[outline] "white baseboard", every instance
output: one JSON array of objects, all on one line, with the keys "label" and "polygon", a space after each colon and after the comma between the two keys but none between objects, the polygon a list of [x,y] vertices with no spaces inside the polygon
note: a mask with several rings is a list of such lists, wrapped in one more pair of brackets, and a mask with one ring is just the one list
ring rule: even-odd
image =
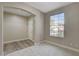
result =
[{"label": "white baseboard", "polygon": [[59,47],[71,50],[75,52],[78,52],[79,54],[79,49],[74,48],[67,46],[63,45],[53,42],[47,40],[43,41],[49,44],[55,45]]},{"label": "white baseboard", "polygon": [[20,39],[9,41],[3,43],[5,44],[15,42],[25,40],[29,39],[30,38],[26,38],[24,39]]}]

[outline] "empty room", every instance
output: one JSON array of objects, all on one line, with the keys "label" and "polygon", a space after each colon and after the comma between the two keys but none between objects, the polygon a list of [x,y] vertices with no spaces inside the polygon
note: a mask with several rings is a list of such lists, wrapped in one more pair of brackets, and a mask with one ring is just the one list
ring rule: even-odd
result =
[{"label": "empty room", "polygon": [[79,56],[79,26],[79,2],[0,2],[0,56]]}]

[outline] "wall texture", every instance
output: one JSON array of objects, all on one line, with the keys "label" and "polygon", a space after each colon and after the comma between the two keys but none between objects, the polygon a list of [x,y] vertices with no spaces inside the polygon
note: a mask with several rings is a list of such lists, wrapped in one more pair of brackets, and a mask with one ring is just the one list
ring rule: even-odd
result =
[{"label": "wall texture", "polygon": [[28,38],[32,40],[33,40],[34,32],[34,16],[30,16],[29,18],[28,16]]},{"label": "wall texture", "polygon": [[[19,8],[29,12],[35,15],[35,28],[34,41],[36,44],[40,44],[40,41],[44,39],[44,35],[43,37],[44,31],[44,17],[43,13],[42,13],[36,9],[30,6],[25,3],[21,3],[20,1],[19,3],[17,2],[12,3],[14,2],[0,2],[0,6],[6,7],[10,7]],[[39,31],[39,29],[40,29],[40,30]]]},{"label": "wall texture", "polygon": [[3,30],[4,30],[3,34],[4,42],[8,42],[12,41],[25,39],[28,38],[28,34],[27,29],[28,31],[27,27],[28,29],[27,25],[28,27],[27,23],[28,25],[27,21],[27,17],[25,17],[14,14],[4,12],[3,26],[4,27]]},{"label": "wall texture", "polygon": [[2,20],[3,16],[2,11],[3,13],[2,8],[1,6],[0,9],[0,55],[2,55],[3,47],[2,42],[3,44],[2,40],[3,42],[2,37]]},{"label": "wall texture", "polygon": [[[74,48],[79,49],[79,3],[74,3],[72,4],[59,9],[52,11],[47,13],[45,17],[45,40],[46,40],[60,44]],[[52,15],[60,12],[64,12],[65,16],[65,32],[64,36],[66,36],[64,38],[50,37],[49,34],[50,33],[49,30],[49,25],[50,27],[49,23],[50,19],[49,20],[50,15]]]},{"label": "wall texture", "polygon": [[[44,34],[43,36],[44,32],[44,14],[39,11],[36,9],[30,6],[25,3],[22,3],[18,2],[20,3],[16,2],[12,3],[14,2],[0,2],[0,22],[1,26],[0,24],[0,29],[2,28],[1,25],[2,25],[1,20],[2,22],[2,13],[3,15],[1,6],[4,7],[11,7],[24,9],[24,10],[29,12],[35,15],[35,32],[34,39],[35,37],[34,41],[36,44],[40,44],[40,43],[44,38]],[[1,37],[0,35],[0,54],[2,54],[2,48],[3,50],[2,43],[2,33],[1,33],[0,33]],[[0,32],[3,32],[2,31],[1,29]],[[40,30],[39,31],[39,29],[40,29]],[[3,38],[3,40],[4,40],[4,39]]]}]

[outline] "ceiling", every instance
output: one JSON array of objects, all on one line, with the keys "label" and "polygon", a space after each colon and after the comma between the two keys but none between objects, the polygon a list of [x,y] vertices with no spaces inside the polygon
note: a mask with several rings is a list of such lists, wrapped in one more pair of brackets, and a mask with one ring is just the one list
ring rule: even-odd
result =
[{"label": "ceiling", "polygon": [[[28,4],[28,5],[32,6],[32,7],[37,9],[44,13],[46,13],[52,10],[54,10],[61,7],[71,4],[73,2],[24,2],[24,4]],[[28,12],[21,9],[8,7],[5,7],[4,10],[6,12],[15,14],[23,16],[31,16],[32,14]]]},{"label": "ceiling", "polygon": [[42,12],[46,13],[46,12],[57,9],[58,8],[71,4],[73,2],[24,2],[31,6],[41,11]]},{"label": "ceiling", "polygon": [[4,10],[4,12],[12,13],[17,15],[24,16],[31,16],[32,14],[28,12],[17,8],[5,7]]}]

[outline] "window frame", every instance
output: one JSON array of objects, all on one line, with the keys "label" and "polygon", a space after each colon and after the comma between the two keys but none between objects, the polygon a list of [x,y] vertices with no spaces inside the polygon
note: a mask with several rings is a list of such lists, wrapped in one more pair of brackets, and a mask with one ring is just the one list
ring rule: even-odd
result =
[{"label": "window frame", "polygon": [[[65,35],[64,33],[65,32],[65,13],[63,12],[56,13],[49,16],[49,19],[50,19],[49,21],[49,35],[50,37],[64,38]],[[51,16],[53,16],[64,13],[64,31],[63,31],[63,37],[60,36],[58,35],[58,36],[53,36],[53,35],[50,35],[50,21],[51,19],[50,18]],[[59,29],[59,28],[58,28]],[[59,30],[58,31],[59,31]],[[59,33],[59,32],[58,32]]]}]

